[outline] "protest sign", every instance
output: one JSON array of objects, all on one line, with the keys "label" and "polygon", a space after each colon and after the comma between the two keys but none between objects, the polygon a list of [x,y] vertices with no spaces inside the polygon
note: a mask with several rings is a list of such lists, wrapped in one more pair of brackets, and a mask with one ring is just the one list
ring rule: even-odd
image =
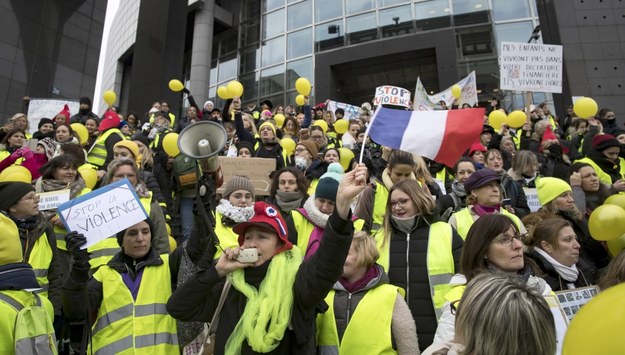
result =
[{"label": "protest sign", "polygon": [[[222,156],[218,157],[223,176],[225,182],[229,181],[232,176],[237,175],[242,175],[248,177],[255,188],[255,195],[269,195],[271,184],[270,174],[276,169],[276,160],[267,158],[253,158],[227,157]],[[223,193],[226,184],[217,190],[217,193]]]},{"label": "protest sign", "polygon": [[43,192],[38,194],[39,200],[38,207],[40,211],[43,211],[57,208],[61,204],[66,202],[70,200],[70,189],[64,189],[60,190],[48,192]]},{"label": "protest sign", "polygon": [[[424,111],[438,110],[442,109],[440,102],[444,101],[448,108],[453,104],[454,100],[452,93],[452,89],[453,85],[438,93],[432,95],[428,95],[426,90],[420,80],[418,77],[413,104],[413,110]],[[461,95],[458,100],[458,104],[461,108],[463,104],[467,104],[472,107],[479,102],[478,101],[475,72],[473,71],[466,77],[454,84],[461,86]]]},{"label": "protest sign", "polygon": [[535,212],[539,210],[541,206],[538,199],[537,193],[537,189],[535,188],[530,188],[524,187],[523,189],[526,196],[526,199],[531,212]]},{"label": "protest sign", "polygon": [[566,315],[568,321],[571,321],[576,314],[581,308],[581,307],[587,303],[600,292],[598,286],[592,285],[593,286],[563,290],[554,293],[557,295],[558,301],[563,310]]},{"label": "protest sign", "polygon": [[330,100],[326,100],[326,110],[334,113],[338,107],[344,110],[345,114],[344,118],[349,120],[350,119],[354,119],[359,118],[360,114],[359,108],[360,107],[340,102]]},{"label": "protest sign", "polygon": [[86,236],[87,242],[82,248],[86,248],[127,228],[146,219],[148,216],[128,178],[102,187],[96,190],[69,201],[58,206],[58,213],[67,231],[75,231]]},{"label": "protest sign", "polygon": [[401,106],[403,107],[410,108],[410,104],[411,94],[409,90],[399,87],[387,85],[377,87],[375,95],[373,102],[374,106],[387,105]]},{"label": "protest sign", "polygon": [[59,112],[63,110],[65,104],[67,104],[72,115],[78,113],[80,104],[77,100],[59,99],[35,99],[31,98],[29,102],[28,109],[29,133],[35,133],[38,129],[38,124],[41,118],[48,118],[53,119]]},{"label": "protest sign", "polygon": [[556,354],[561,354],[565,336],[569,323],[567,318],[564,312],[555,295],[545,295],[544,298],[554,318],[554,323],[556,331]]},{"label": "protest sign", "polygon": [[562,93],[562,68],[563,62],[561,45],[551,45],[528,43],[502,42],[499,60],[500,70],[500,89],[505,90],[510,90],[538,92]]}]

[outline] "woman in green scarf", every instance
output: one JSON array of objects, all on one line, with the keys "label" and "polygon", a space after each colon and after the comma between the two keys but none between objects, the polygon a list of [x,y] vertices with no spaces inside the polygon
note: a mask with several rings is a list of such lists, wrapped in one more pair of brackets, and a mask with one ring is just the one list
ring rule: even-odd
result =
[{"label": "woman in green scarf", "polygon": [[[258,202],[254,205],[255,215],[250,221],[238,224],[233,230],[239,235],[239,247],[225,250],[215,266],[199,272],[174,292],[168,301],[167,310],[173,317],[183,321],[196,321],[209,322],[213,318],[226,278],[233,286],[227,293],[217,322],[215,354],[257,354],[261,353],[280,354],[302,354],[315,353],[315,317],[318,309],[328,309],[323,300],[343,271],[343,265],[350,247],[353,231],[350,208],[351,200],[366,187],[366,167],[361,164],[354,170],[345,174],[339,186],[335,209],[328,222],[322,242],[317,252],[309,260],[303,261],[303,252],[288,241],[286,223],[276,208],[263,202]],[[237,260],[242,250],[253,248],[258,250],[258,260],[252,263],[242,263]]]}]

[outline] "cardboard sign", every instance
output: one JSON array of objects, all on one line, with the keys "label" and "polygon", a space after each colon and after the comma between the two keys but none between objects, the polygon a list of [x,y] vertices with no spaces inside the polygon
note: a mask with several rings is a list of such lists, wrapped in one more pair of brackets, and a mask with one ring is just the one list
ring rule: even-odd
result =
[{"label": "cardboard sign", "polygon": [[[413,104],[413,110],[418,111],[424,111],[439,110],[443,109],[440,104],[441,100],[445,103],[449,109],[455,100],[451,90],[453,85],[442,91],[432,95],[428,95],[426,90],[418,77]],[[454,84],[461,86],[461,95],[457,102],[461,108],[464,103],[468,104],[472,107],[479,102],[478,101],[475,72],[473,71],[466,77]]]},{"label": "cardboard sign", "polygon": [[373,101],[374,106],[387,105],[401,106],[403,107],[410,108],[411,94],[409,90],[399,87],[386,85],[384,86],[380,86],[376,88],[375,97]]},{"label": "cardboard sign", "polygon": [[540,208],[541,206],[538,199],[537,193],[537,189],[535,188],[530,188],[524,187],[523,189],[526,196],[526,199],[531,212],[537,212]]},{"label": "cardboard sign", "polygon": [[345,113],[344,118],[349,120],[350,119],[355,119],[360,117],[360,107],[340,102],[330,100],[326,100],[326,110],[334,113],[337,108],[342,108]]},{"label": "cardboard sign", "polygon": [[255,187],[255,195],[269,195],[271,184],[271,180],[269,176],[272,172],[276,170],[276,160],[268,158],[252,158],[228,157],[218,156],[219,161],[223,175],[224,181],[224,185],[216,191],[219,193],[223,193],[225,186],[231,177],[235,175],[240,175],[247,176]]},{"label": "cardboard sign", "polygon": [[127,228],[146,219],[148,216],[128,178],[102,187],[58,206],[58,212],[67,231],[76,231],[84,235],[87,239],[87,243],[82,248],[86,248]]},{"label": "cardboard sign", "polygon": [[38,207],[40,211],[50,210],[51,209],[55,209],[61,204],[66,202],[70,200],[70,189],[64,189],[62,190],[47,192],[43,192],[38,194],[39,198],[39,202]]},{"label": "cardboard sign", "polygon": [[80,105],[79,106],[79,101],[63,99],[30,99],[28,107],[28,111],[27,115],[29,123],[29,132],[34,133],[38,131],[38,124],[41,118],[48,118],[53,119],[59,112],[63,110],[65,104],[68,105],[71,115],[78,113]]},{"label": "cardboard sign", "polygon": [[593,297],[597,296],[600,290],[597,285],[592,286],[565,290],[555,292],[559,303],[566,316],[568,321],[571,321],[576,314],[581,308],[584,305],[590,301]]},{"label": "cardboard sign", "polygon": [[500,89],[505,90],[511,90],[537,92],[562,93],[562,70],[563,62],[561,45],[552,45],[525,43],[509,42],[502,42],[501,47],[501,54],[499,58],[500,72]]}]

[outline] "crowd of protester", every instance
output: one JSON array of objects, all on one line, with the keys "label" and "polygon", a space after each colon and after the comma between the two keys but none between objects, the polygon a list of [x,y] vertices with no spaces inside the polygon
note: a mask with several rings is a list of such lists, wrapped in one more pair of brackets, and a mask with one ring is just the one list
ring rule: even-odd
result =
[{"label": "crowd of protester", "polygon": [[[43,311],[31,321],[46,324],[30,337],[58,349],[59,353],[115,354],[135,351],[158,354],[197,354],[210,338],[215,353],[332,354],[555,354],[556,329],[551,311],[542,296],[558,291],[600,284],[605,289],[625,280],[624,252],[612,250],[589,234],[589,215],[611,196],[625,192],[625,128],[617,124],[613,110],[603,108],[596,117],[580,119],[568,108],[564,117],[557,117],[545,103],[528,106],[526,124],[517,129],[491,127],[485,114],[483,131],[454,166],[446,166],[423,157],[376,144],[365,133],[374,112],[366,102],[357,115],[346,119],[344,109],[328,110],[324,104],[276,105],[269,101],[243,107],[240,97],[229,100],[222,111],[209,100],[200,108],[189,94],[183,117],[176,117],[167,102],[156,102],[144,114],[122,113],[112,106],[100,117],[92,112],[90,98],[80,98],[80,111],[72,115],[66,105],[31,129],[26,114],[16,113],[0,131],[0,224],[5,232],[0,243],[0,307],[6,320],[0,322],[0,354],[20,353],[18,331],[20,309],[37,304]],[[149,218],[87,247],[85,235],[67,230],[56,209],[39,210],[39,193],[68,190],[71,200],[127,178]],[[165,147],[166,137],[204,120],[223,125],[228,139],[218,156],[275,159],[268,196],[261,195],[248,175],[235,175],[225,180],[220,167],[210,170],[181,153],[173,157]],[[258,260],[248,263],[237,261],[250,248],[257,249]],[[336,120],[347,120],[346,131],[335,129]],[[500,109],[494,99],[485,112]]]}]

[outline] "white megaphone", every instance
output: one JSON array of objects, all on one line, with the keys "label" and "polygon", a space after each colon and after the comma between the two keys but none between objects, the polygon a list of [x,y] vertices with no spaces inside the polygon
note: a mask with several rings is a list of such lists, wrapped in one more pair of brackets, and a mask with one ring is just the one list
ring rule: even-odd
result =
[{"label": "white megaphone", "polygon": [[199,160],[203,172],[208,173],[216,171],[219,166],[217,155],[223,148],[227,141],[227,132],[221,124],[209,121],[202,121],[188,125],[180,132],[177,143],[180,151],[183,155]]}]

